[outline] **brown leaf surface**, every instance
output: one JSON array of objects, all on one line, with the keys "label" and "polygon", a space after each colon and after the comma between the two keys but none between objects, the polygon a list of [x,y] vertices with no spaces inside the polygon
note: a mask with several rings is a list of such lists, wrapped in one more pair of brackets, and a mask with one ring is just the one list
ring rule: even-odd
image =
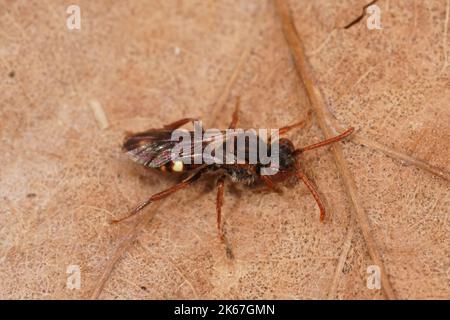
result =
[{"label": "brown leaf surface", "polygon": [[[312,105],[299,78],[272,1],[81,1],[82,30],[69,32],[66,27],[66,1],[21,2],[2,0],[0,4],[0,127],[2,168],[0,172],[0,298],[268,298],[325,299],[384,298],[383,291],[367,289],[367,267],[373,264],[330,147],[304,155],[304,170],[314,180],[327,204],[328,218],[321,225],[315,202],[301,183],[284,188],[284,194],[256,194],[227,186],[224,209],[226,234],[235,258],[228,259],[216,233],[214,180],[205,178],[192,187],[149,209],[136,219],[119,225],[110,225],[108,220],[123,216],[135,203],[174,183],[176,179],[137,167],[122,155],[119,147],[125,132],[160,126],[187,116],[201,117],[207,125],[227,126],[236,95],[241,97],[241,127],[276,128],[305,118]],[[355,181],[359,202],[369,221],[371,233],[397,298],[450,298],[450,203],[449,199],[450,133],[449,0],[413,1],[380,1],[383,30],[367,30],[364,19],[348,29],[341,29],[359,15],[366,1],[288,1],[298,30],[329,111],[334,118],[331,128],[358,127],[356,141],[341,143],[345,161]],[[297,145],[305,145],[324,138],[315,118],[307,129],[288,134]],[[68,290],[66,284],[68,265],[80,265],[82,281],[80,290]],[[443,175],[425,170],[428,165]]]}]

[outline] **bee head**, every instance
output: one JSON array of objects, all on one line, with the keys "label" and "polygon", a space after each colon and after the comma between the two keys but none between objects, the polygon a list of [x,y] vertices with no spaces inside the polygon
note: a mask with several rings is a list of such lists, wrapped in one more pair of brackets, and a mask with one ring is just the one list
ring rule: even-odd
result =
[{"label": "bee head", "polygon": [[296,158],[296,154],[295,152],[296,150],[293,144],[290,140],[285,138],[282,138],[278,141],[279,145],[279,159],[280,171],[289,171],[295,168]]}]

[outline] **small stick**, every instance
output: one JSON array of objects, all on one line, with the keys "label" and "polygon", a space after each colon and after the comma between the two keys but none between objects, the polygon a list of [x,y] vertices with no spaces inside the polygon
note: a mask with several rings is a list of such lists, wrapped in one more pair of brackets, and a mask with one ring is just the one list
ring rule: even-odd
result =
[{"label": "small stick", "polygon": [[363,145],[372,149],[380,151],[385,154],[395,159],[406,162],[408,165],[412,165],[422,169],[442,178],[450,182],[450,172],[443,170],[431,165],[426,162],[396,150],[377,142],[370,139],[357,134],[355,134],[351,140],[356,143],[359,143]]},{"label": "small stick", "polygon": [[[422,160],[402,152],[366,137],[361,135],[355,132],[349,140],[356,144],[360,144],[365,146],[371,149],[379,151],[392,158],[396,160],[402,161],[406,163],[406,165],[411,165],[426,171],[441,178],[445,180],[450,181],[450,172],[448,171],[432,165]],[[332,119],[334,127],[341,129],[343,127],[338,123],[337,119],[333,117]]]}]

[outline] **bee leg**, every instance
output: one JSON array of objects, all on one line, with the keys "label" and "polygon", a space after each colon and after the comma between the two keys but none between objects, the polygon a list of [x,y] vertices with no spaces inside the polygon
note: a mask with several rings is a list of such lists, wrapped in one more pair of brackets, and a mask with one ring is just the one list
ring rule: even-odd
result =
[{"label": "bee leg", "polygon": [[263,175],[261,175],[261,178],[265,184],[267,188],[263,189],[264,190],[269,190],[277,192],[278,194],[282,194],[283,193],[281,189],[277,187],[277,185],[273,182],[274,181],[267,176]]},{"label": "bee leg", "polygon": [[320,210],[320,221],[323,222],[325,218],[325,208],[324,204],[321,199],[319,194],[313,184],[306,175],[301,172],[298,168],[296,174],[299,179],[303,181],[303,182],[307,187],[313,196]]},{"label": "bee leg", "polygon": [[183,118],[167,125],[164,125],[163,128],[169,130],[174,130],[190,122],[194,123],[194,122],[199,120],[195,118]]},{"label": "bee leg", "polygon": [[266,186],[264,187],[263,187],[252,190],[252,192],[259,194],[264,194],[268,193],[273,192],[273,189],[270,188]]},{"label": "bee leg", "polygon": [[219,235],[220,240],[224,243],[224,237],[221,218],[221,210],[223,205],[224,199],[224,194],[225,176],[220,176],[218,180],[217,181],[217,193],[216,202],[217,222],[217,227]]},{"label": "bee leg", "polygon": [[171,195],[177,191],[185,188],[200,177],[204,170],[200,170],[186,178],[179,183],[165,190],[155,194],[150,197],[146,200],[142,202],[133,209],[128,216],[116,220],[112,220],[112,223],[118,223],[129,218],[134,216],[148,205],[156,201],[166,198]]},{"label": "bee leg", "polygon": [[229,126],[229,129],[235,129],[237,124],[239,120],[239,116],[240,102],[240,97],[237,97],[236,100],[235,108],[232,116],[232,120]]},{"label": "bee leg", "polygon": [[311,111],[309,111],[306,118],[301,121],[298,122],[291,125],[286,126],[279,129],[279,135],[281,135],[285,134],[293,129],[298,128],[304,127],[310,120],[312,115]]}]

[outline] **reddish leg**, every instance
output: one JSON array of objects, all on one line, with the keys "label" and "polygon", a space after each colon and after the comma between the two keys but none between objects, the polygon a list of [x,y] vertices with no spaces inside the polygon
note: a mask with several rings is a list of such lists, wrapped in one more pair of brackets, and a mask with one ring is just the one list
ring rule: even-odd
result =
[{"label": "reddish leg", "polygon": [[193,122],[198,121],[198,119],[192,118],[184,118],[163,126],[164,129],[170,130],[174,130],[190,122],[195,123]]},{"label": "reddish leg", "polygon": [[305,185],[306,185],[316,201],[318,206],[319,206],[320,212],[320,221],[323,222],[325,218],[325,207],[318,193],[313,184],[306,175],[301,172],[298,168],[296,174],[299,179],[303,181]]},{"label": "reddish leg", "polygon": [[229,129],[235,129],[239,119],[240,100],[240,97],[237,97],[236,100],[235,108],[232,116],[232,120],[229,126]]},{"label": "reddish leg", "polygon": [[265,176],[261,175],[261,180],[265,183],[265,187],[253,190],[253,192],[258,193],[263,193],[276,192],[280,194],[284,193],[283,192],[280,188],[277,187],[277,183],[283,182],[289,178],[293,175],[295,175],[295,171],[290,171],[288,172],[284,172],[282,173],[280,172],[275,175],[276,181],[272,180],[269,176]]},{"label": "reddish leg", "polygon": [[112,223],[117,223],[127,219],[135,215],[143,209],[148,205],[154,202],[165,198],[169,196],[177,191],[187,187],[193,182],[199,178],[203,172],[203,170],[200,170],[195,173],[191,175],[179,183],[175,185],[170,188],[163,191],[155,194],[146,200],[142,202],[132,210],[128,216],[112,221]]},{"label": "reddish leg", "polygon": [[217,182],[217,195],[216,202],[217,222],[217,227],[221,241],[224,241],[224,237],[222,228],[221,217],[221,209],[223,205],[224,199],[224,194],[225,176],[220,176]]},{"label": "reddish leg", "polygon": [[261,178],[265,184],[267,188],[266,190],[274,191],[280,194],[282,193],[281,189],[279,189],[273,180],[268,177],[270,176],[262,175],[261,174]]},{"label": "reddish leg", "polygon": [[312,113],[309,111],[306,119],[303,120],[298,122],[291,125],[286,126],[279,129],[279,135],[281,135],[285,134],[293,129],[297,128],[304,127],[306,124],[310,119]]},{"label": "reddish leg", "polygon": [[[297,162],[296,169],[296,174],[299,179],[303,181],[305,185],[306,185],[316,201],[319,207],[320,211],[320,221],[323,221],[325,217],[325,207],[318,193],[313,184],[306,175],[301,172],[299,164]],[[327,139],[318,143],[314,144],[295,150],[294,155],[298,155],[305,151],[316,149],[341,140],[353,133],[354,128],[349,128],[348,130],[338,136]]]}]

